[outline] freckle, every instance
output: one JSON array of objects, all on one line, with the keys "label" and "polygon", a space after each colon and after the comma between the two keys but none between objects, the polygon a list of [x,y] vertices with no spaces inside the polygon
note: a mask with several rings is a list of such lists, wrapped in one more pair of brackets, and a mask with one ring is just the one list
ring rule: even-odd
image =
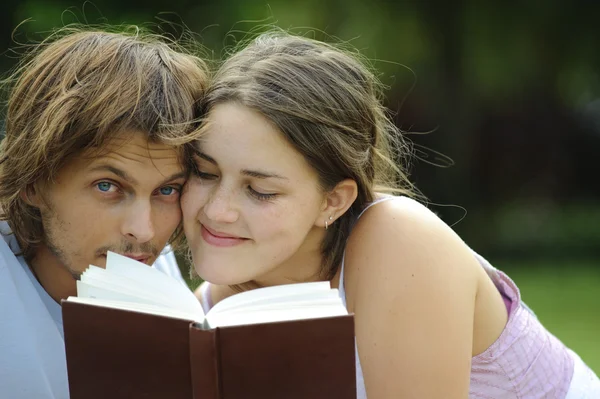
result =
[{"label": "freckle", "polygon": [[411,274],[412,277],[414,277],[414,274]]}]

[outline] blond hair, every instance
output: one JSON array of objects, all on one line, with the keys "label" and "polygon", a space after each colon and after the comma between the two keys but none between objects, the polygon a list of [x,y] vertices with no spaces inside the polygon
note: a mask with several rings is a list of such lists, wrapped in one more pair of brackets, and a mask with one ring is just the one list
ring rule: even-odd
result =
[{"label": "blond hair", "polygon": [[349,210],[328,229],[322,245],[322,275],[332,278],[341,262],[346,242],[353,224],[360,213],[380,192],[416,196],[416,191],[404,168],[410,149],[382,104],[381,85],[376,77],[356,54],[319,41],[278,31],[261,34],[239,51],[232,54],[217,72],[207,93],[204,113],[217,104],[232,101],[254,109],[270,120],[319,175],[321,187],[325,191],[333,189],[337,183],[347,178],[357,181],[358,197]]},{"label": "blond hair", "polygon": [[[8,222],[21,247],[22,253],[27,260],[33,256],[37,246],[45,238],[39,210],[27,204],[19,195],[37,183],[51,181],[70,157],[86,150],[102,150],[103,145],[117,135],[134,131],[145,132],[149,141],[176,146],[182,145],[182,157],[187,150],[185,144],[197,139],[197,121],[208,78],[207,70],[204,62],[161,36],[142,33],[136,28],[127,33],[69,27],[61,30],[44,42],[36,46],[9,78],[3,81],[8,88],[5,137],[0,145],[0,219]],[[176,243],[182,235],[180,226],[171,239]]]}]

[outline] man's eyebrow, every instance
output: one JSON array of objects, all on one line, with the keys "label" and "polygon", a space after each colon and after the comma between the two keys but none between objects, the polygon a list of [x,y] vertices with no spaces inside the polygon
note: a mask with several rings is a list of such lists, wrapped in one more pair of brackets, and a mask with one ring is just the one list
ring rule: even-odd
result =
[{"label": "man's eyebrow", "polygon": [[162,185],[171,181],[182,178],[187,178],[189,174],[187,171],[181,171],[170,176],[163,180],[159,185]]},{"label": "man's eyebrow", "polygon": [[[91,171],[107,171],[112,173],[131,184],[132,185],[137,185],[138,181],[123,170],[108,164],[101,164],[91,168]],[[189,175],[187,171],[181,171],[169,176],[162,181],[159,185],[162,185],[168,182],[181,178],[185,178]]]},{"label": "man's eyebrow", "polygon": [[100,164],[90,169],[92,171],[107,171],[112,173],[116,175],[122,179],[133,185],[138,184],[137,180],[131,176],[123,170],[108,164]]}]

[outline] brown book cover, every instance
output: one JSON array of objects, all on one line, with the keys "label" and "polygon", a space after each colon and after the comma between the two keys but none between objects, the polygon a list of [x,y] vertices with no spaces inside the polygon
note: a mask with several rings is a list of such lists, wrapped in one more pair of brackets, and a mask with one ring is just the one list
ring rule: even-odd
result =
[{"label": "brown book cover", "polygon": [[192,321],[64,301],[62,309],[70,393],[71,399],[136,399],[254,399],[356,399],[354,328],[353,315],[226,327],[204,330],[195,325]]}]

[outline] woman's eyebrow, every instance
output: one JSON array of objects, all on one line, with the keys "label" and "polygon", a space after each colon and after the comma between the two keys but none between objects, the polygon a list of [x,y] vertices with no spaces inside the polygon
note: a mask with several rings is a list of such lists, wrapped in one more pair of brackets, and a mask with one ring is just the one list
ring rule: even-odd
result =
[{"label": "woman's eyebrow", "polygon": [[[243,169],[239,172],[243,175],[251,177],[264,179],[271,178],[275,178],[285,180],[289,180],[288,178],[274,173],[258,170]],[[218,164],[215,159],[204,153],[200,151],[196,151],[196,155],[206,161],[213,164],[213,165],[218,166]]]},{"label": "woman's eyebrow", "polygon": [[241,171],[241,173],[246,176],[264,179],[269,178],[276,178],[285,180],[289,180],[288,178],[277,174],[268,172],[253,170],[252,170],[245,169]]},{"label": "woman's eyebrow", "polygon": [[196,151],[195,155],[196,154],[199,157],[215,165],[218,165],[218,163],[211,157],[204,153],[200,151]]}]

